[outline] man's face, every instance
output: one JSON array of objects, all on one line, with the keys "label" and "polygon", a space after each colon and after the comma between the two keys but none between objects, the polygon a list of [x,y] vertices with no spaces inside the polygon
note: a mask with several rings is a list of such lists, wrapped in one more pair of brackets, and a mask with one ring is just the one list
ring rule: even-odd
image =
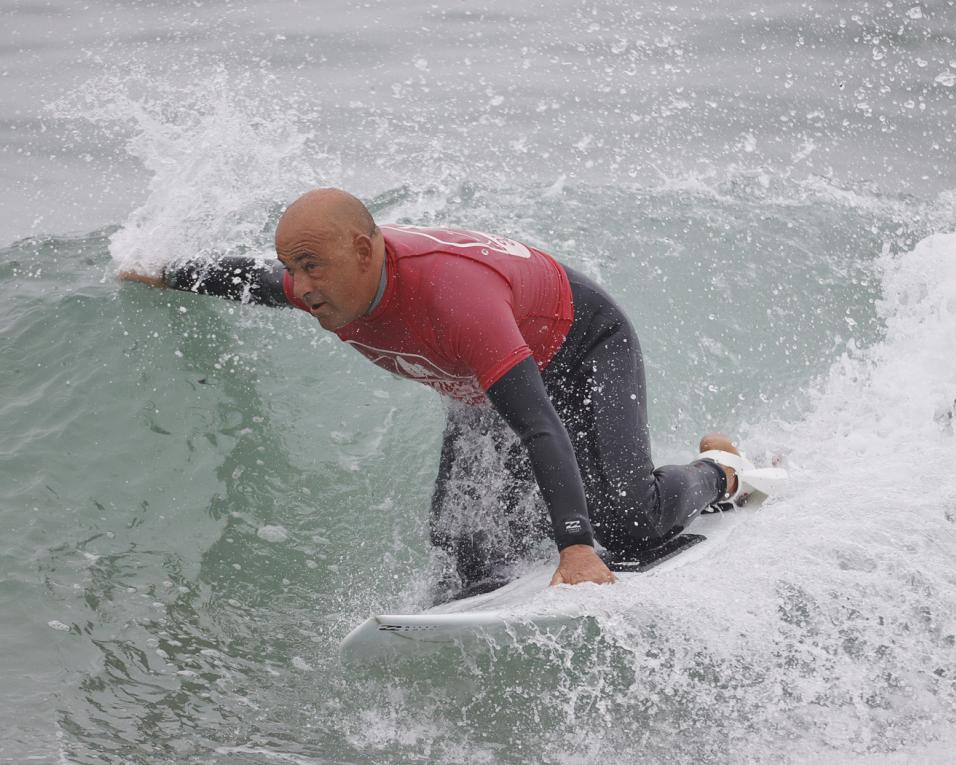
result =
[{"label": "man's face", "polygon": [[333,238],[311,238],[307,241],[299,242],[288,251],[278,253],[278,257],[293,278],[293,295],[308,305],[311,312],[326,330],[336,330],[362,316],[373,299],[378,280],[376,275],[372,286],[370,243],[367,236],[343,233]]}]

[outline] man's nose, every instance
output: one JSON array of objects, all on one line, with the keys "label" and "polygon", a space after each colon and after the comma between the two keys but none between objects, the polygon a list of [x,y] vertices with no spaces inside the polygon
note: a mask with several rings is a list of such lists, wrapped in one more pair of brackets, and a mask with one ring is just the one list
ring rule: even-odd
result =
[{"label": "man's nose", "polygon": [[293,277],[293,294],[297,299],[302,300],[307,293],[311,291],[311,287],[310,280],[302,274]]}]

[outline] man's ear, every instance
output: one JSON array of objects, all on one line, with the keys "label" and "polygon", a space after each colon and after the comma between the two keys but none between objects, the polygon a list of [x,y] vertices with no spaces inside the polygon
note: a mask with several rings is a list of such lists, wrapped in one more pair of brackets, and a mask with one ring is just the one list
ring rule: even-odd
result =
[{"label": "man's ear", "polygon": [[368,235],[357,233],[353,237],[353,247],[360,264],[364,270],[372,265],[373,248],[372,241]]}]

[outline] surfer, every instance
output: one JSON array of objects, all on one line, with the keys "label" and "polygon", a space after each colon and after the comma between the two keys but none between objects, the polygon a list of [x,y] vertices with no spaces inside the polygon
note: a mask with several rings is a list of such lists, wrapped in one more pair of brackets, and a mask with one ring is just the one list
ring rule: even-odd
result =
[{"label": "surfer", "polygon": [[[622,310],[598,284],[541,251],[508,238],[475,232],[377,224],[359,199],[338,189],[319,189],[301,196],[282,214],[274,237],[278,260],[270,264],[235,256],[212,263],[187,262],[155,275],[124,270],[121,279],[273,306],[292,306],[311,313],[320,323],[380,367],[430,386],[459,403],[449,410],[432,504],[431,538],[455,563],[455,581],[446,599],[500,586],[499,568],[514,562],[541,533],[540,523],[516,507],[535,482],[547,507],[560,561],[551,583],[613,582],[615,577],[595,551],[594,540],[620,556],[658,546],[683,530],[704,507],[735,494],[734,467],[709,455],[685,465],[655,467],[651,462],[642,353],[635,332]],[[476,461],[461,457],[465,442],[486,436],[505,453],[506,487],[498,498],[505,534],[468,521],[461,508],[487,480],[475,474]],[[737,454],[728,437],[714,433],[702,438],[699,451]]]}]

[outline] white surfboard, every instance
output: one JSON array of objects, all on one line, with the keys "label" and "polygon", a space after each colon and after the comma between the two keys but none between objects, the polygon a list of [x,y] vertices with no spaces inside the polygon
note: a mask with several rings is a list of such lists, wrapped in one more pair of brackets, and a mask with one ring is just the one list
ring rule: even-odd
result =
[{"label": "white surfboard", "polygon": [[[448,648],[466,648],[478,641],[488,643],[519,642],[533,636],[556,635],[588,618],[589,606],[597,605],[615,585],[587,585],[548,587],[557,563],[538,564],[516,580],[493,592],[440,605],[417,614],[385,614],[373,615],[349,633],[339,648],[345,663],[371,663],[423,656]],[[633,577],[663,577],[683,566],[701,565],[708,555],[725,544],[733,529],[754,512],[766,495],[756,494],[745,507],[730,512],[705,514],[696,519],[687,532],[676,538],[673,553],[645,566],[634,565],[632,570],[616,569],[617,578],[624,581]],[[781,488],[787,474],[781,470],[773,476],[775,491]]]}]

